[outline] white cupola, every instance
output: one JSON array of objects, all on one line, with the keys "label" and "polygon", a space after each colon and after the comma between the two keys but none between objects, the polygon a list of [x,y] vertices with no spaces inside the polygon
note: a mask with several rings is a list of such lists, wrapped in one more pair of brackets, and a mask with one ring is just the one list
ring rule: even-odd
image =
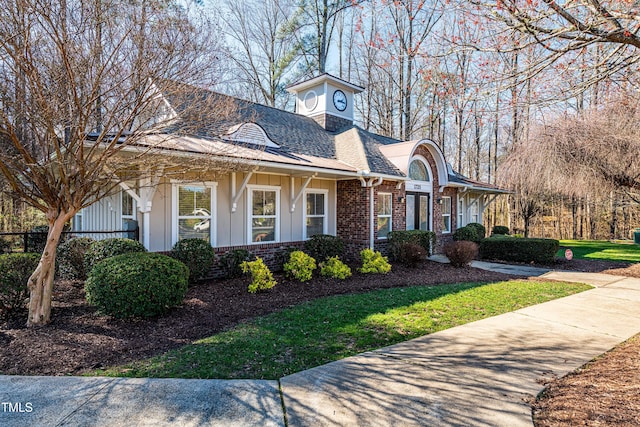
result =
[{"label": "white cupola", "polygon": [[335,131],[353,124],[354,110],[354,95],[362,92],[364,88],[350,83],[328,74],[323,74],[314,78],[286,87],[287,91],[296,95],[296,112],[313,119],[328,131]]}]

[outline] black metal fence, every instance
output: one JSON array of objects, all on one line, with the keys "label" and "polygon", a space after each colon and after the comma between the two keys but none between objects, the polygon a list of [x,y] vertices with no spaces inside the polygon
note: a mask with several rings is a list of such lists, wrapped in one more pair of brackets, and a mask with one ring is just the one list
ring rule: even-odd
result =
[{"label": "black metal fence", "polygon": [[[0,239],[10,241],[7,248],[0,248],[3,251],[12,251],[15,249],[22,249],[23,252],[43,252],[48,232],[30,231],[28,232],[0,232]],[[127,238],[135,240],[139,240],[139,227],[127,230],[95,231],[63,231],[61,241],[77,237],[88,237],[97,240],[118,237]]]}]

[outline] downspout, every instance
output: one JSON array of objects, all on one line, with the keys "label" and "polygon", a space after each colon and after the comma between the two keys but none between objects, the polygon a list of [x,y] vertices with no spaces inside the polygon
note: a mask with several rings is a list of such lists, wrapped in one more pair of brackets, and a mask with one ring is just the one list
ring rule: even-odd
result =
[{"label": "downspout", "polygon": [[375,225],[374,216],[375,209],[374,202],[374,188],[382,184],[384,178],[378,177],[376,182],[373,181],[377,178],[370,178],[367,183],[367,187],[369,187],[370,191],[370,241],[369,248],[374,251],[374,239],[375,235],[374,230]]}]

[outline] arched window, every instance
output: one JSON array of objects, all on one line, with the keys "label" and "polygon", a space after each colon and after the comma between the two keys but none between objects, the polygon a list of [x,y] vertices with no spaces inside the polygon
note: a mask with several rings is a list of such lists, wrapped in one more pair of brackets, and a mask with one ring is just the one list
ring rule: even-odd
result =
[{"label": "arched window", "polygon": [[430,177],[425,164],[421,161],[416,159],[411,162],[409,168],[409,178],[413,180],[420,181],[430,181]]}]

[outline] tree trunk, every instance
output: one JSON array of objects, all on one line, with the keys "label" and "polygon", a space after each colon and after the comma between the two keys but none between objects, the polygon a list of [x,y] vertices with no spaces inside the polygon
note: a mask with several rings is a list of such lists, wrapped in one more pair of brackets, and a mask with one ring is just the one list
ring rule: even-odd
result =
[{"label": "tree trunk", "polygon": [[55,270],[55,266],[56,250],[62,234],[65,224],[73,215],[66,212],[50,212],[48,216],[49,220],[49,228],[46,244],[39,263],[35,271],[30,277],[28,281],[28,286],[30,291],[29,308],[27,326],[39,326],[47,324],[50,320],[53,285]]}]

